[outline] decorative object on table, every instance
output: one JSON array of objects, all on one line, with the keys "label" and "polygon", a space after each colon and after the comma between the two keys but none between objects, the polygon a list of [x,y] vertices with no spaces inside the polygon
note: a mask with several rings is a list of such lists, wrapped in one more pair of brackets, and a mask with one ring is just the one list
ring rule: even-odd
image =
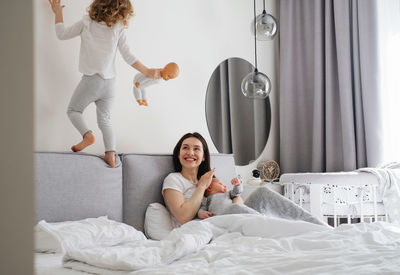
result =
[{"label": "decorative object on table", "polygon": [[273,182],[275,180],[279,178],[280,172],[280,168],[277,162],[273,160],[268,160],[266,161],[261,163],[261,169],[262,177],[265,181],[269,182]]},{"label": "decorative object on table", "polygon": [[[254,24],[254,35],[255,57],[255,70],[244,77],[241,84],[241,87],[243,95],[249,98],[260,99],[264,99],[268,97],[271,91],[271,82],[269,78],[264,74],[258,71],[257,66],[257,45],[256,41],[257,39],[256,24]],[[254,0],[254,23],[256,20],[256,5]]]},{"label": "decorative object on table", "polygon": [[254,169],[252,172],[252,178],[250,178],[247,182],[247,184],[255,186],[260,186],[263,182],[263,181],[260,177],[261,174],[259,170],[258,169]]},{"label": "decorative object on table", "polygon": [[263,2],[263,12],[257,16],[255,22],[252,23],[256,25],[257,40],[262,41],[272,40],[276,36],[278,28],[278,25],[276,20],[272,15],[267,13],[266,11],[265,4],[265,0]]}]

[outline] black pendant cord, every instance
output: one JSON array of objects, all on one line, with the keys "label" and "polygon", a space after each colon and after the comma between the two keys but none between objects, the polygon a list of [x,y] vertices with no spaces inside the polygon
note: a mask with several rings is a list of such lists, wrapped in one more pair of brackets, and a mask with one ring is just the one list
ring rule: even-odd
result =
[{"label": "black pendant cord", "polygon": [[258,72],[257,65],[257,53],[256,36],[257,36],[256,29],[256,0],[254,0],[254,37],[255,53],[255,70],[256,74]]},{"label": "black pendant cord", "polygon": [[263,0],[263,13],[266,13],[266,0]]}]

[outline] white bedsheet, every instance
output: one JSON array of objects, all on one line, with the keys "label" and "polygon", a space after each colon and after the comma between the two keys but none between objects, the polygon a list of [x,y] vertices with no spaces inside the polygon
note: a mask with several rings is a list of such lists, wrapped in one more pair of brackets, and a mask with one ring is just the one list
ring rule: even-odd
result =
[{"label": "white bedsheet", "polygon": [[34,272],[35,275],[79,275],[88,274],[82,272],[73,270],[68,268],[64,268],[62,265],[62,259],[63,255],[59,253],[35,253],[34,258],[35,267]]},{"label": "white bedsheet", "polygon": [[78,270],[100,274],[266,274],[299,274],[348,273],[357,274],[398,273],[400,269],[400,228],[388,223],[380,222],[369,224],[342,225],[335,229],[300,221],[292,221],[255,215],[227,215],[213,217],[202,222],[194,221],[174,230],[166,242],[146,241],[131,242],[111,247],[88,247],[84,249],[69,247],[64,258],[64,266]]}]

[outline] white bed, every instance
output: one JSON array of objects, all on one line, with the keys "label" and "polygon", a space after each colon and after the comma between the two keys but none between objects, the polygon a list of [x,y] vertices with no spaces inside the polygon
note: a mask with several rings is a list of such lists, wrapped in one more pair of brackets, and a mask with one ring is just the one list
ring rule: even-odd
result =
[{"label": "white bed", "polygon": [[63,254],[59,253],[55,254],[56,253],[35,253],[34,255],[35,269],[35,274],[38,275],[66,275],[85,274],[85,273],[62,267],[62,260]]},{"label": "white bed", "polygon": [[[103,246],[86,246],[90,242],[70,245],[64,264],[75,270],[61,267],[62,254],[36,254],[36,274],[83,274],[76,270],[82,270],[96,274],[226,274],[342,274],[346,273],[359,274],[397,274],[400,266],[400,228],[384,222],[341,225],[335,229],[300,221],[292,221],[253,215],[227,215],[214,217],[205,222],[193,221],[178,229],[163,241],[143,241],[122,243],[111,247]],[[116,269],[128,269],[124,271],[113,270],[109,268],[99,267],[75,260],[84,260],[90,263],[96,263],[99,259]],[[130,257],[133,253],[141,253],[142,259]],[[102,243],[101,238],[95,242]],[[143,242],[151,242],[142,246]],[[212,239],[210,244],[208,238]]]},{"label": "white bed", "polygon": [[[192,221],[174,230],[161,241],[148,240],[143,236],[146,206],[154,202],[162,203],[161,190],[162,179],[172,170],[172,158],[168,155],[144,155],[130,154],[121,156],[121,164],[110,170],[98,156],[79,154],[37,153],[36,185],[37,209],[37,221],[45,220],[49,223],[39,223],[56,241],[53,251],[62,251],[57,254],[35,253],[35,274],[40,275],[86,274],[79,270],[95,274],[299,274],[330,274],[334,273],[371,274],[397,274],[400,269],[400,227],[384,222],[343,225],[336,228],[299,221],[281,219],[257,215],[229,215],[213,217],[204,221]],[[228,155],[213,155],[212,163],[226,183],[234,175],[233,157]],[[58,222],[73,220],[63,228]],[[36,242],[36,247],[42,244],[49,244]]]}]

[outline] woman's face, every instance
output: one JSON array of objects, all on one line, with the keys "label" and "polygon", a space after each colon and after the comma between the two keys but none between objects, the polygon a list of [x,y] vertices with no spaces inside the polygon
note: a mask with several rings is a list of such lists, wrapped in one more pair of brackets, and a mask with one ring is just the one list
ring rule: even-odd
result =
[{"label": "woman's face", "polygon": [[199,167],[202,161],[204,161],[204,154],[203,147],[201,141],[194,137],[190,137],[186,139],[182,142],[182,143],[179,154],[179,159],[182,166],[182,168],[188,169],[197,168]]}]

